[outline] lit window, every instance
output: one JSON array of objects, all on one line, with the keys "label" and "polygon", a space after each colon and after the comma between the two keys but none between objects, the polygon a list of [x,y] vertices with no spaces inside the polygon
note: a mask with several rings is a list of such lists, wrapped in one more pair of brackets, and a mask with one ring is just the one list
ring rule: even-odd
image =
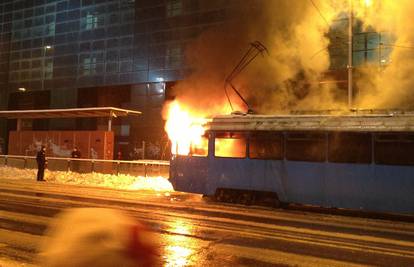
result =
[{"label": "lit window", "polygon": [[45,33],[47,36],[54,35],[55,35],[55,22],[54,22],[47,24],[45,29]]},{"label": "lit window", "polygon": [[44,75],[44,79],[51,79],[53,76],[53,61],[51,60],[46,60],[45,62]]},{"label": "lit window", "polygon": [[208,138],[206,137],[202,137],[204,138],[201,138],[200,142],[191,144],[191,149],[190,154],[193,156],[204,156],[204,157],[208,155]]},{"label": "lit window", "polygon": [[96,56],[92,55],[89,57],[87,57],[83,59],[83,63],[82,72],[83,75],[92,75],[96,73]]},{"label": "lit window", "polygon": [[82,19],[81,28],[84,29],[89,30],[97,28],[100,26],[102,26],[104,23],[104,17],[95,12],[93,13],[90,12],[85,15],[87,16]]},{"label": "lit window", "polygon": [[98,24],[98,19],[96,15],[91,14],[87,14],[86,21],[86,29],[92,29],[97,28]]},{"label": "lit window", "polygon": [[245,136],[235,133],[227,133],[221,134],[216,136],[215,141],[215,157],[219,157],[243,158],[246,157],[246,152],[247,144]]}]

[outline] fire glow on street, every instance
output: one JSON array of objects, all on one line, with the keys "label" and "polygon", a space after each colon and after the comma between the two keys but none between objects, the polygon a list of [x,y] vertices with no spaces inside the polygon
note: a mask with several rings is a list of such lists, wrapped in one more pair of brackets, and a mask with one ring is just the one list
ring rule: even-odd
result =
[{"label": "fire glow on street", "polygon": [[156,244],[161,251],[159,256],[160,266],[347,266],[411,266],[414,261],[414,229],[412,223],[328,215],[314,213],[220,204],[204,200],[198,195],[183,194],[177,192],[167,196],[148,191],[128,191],[50,183],[38,183],[26,180],[10,180],[0,179],[0,263],[4,266],[36,266],[37,252],[44,232],[52,217],[62,210],[74,207],[105,207],[124,211],[148,226],[153,230],[157,238]]}]

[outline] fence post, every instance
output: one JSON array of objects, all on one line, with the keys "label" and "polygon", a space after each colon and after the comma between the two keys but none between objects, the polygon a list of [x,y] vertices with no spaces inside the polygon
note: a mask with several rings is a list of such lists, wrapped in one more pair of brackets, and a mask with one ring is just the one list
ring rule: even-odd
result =
[{"label": "fence post", "polygon": [[120,163],[121,162],[117,161],[117,170],[116,174],[118,177],[119,173]]},{"label": "fence post", "polygon": [[69,160],[67,160],[67,171],[70,172],[71,170],[70,165],[71,161]]},{"label": "fence post", "polygon": [[144,163],[144,170],[145,178],[147,178],[147,163]]},{"label": "fence post", "polygon": [[5,159],[5,166],[8,166],[8,157],[6,154]]},{"label": "fence post", "polygon": [[26,169],[27,163],[27,159],[25,156],[24,160],[24,164],[23,169]]},{"label": "fence post", "polygon": [[92,166],[91,164],[92,172],[94,172],[94,161],[92,159]]}]

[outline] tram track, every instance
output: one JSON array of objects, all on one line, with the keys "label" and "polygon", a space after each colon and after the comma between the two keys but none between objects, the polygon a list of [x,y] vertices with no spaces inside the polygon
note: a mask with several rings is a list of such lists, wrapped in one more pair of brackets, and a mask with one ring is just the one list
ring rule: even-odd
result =
[{"label": "tram track", "polygon": [[[213,204],[193,201],[171,202],[168,197],[159,198],[153,195],[149,198],[108,199],[104,197],[75,195],[75,187],[62,194],[56,191],[30,190],[24,187],[19,189],[17,184],[9,188],[0,182],[0,229],[28,234],[40,237],[46,228],[48,222],[53,215],[63,209],[74,207],[106,207],[125,210],[140,220],[146,222],[161,236],[180,236],[203,243],[212,243],[215,248],[219,250],[225,247],[243,250],[248,248],[280,253],[300,254],[345,262],[352,258],[354,263],[361,264],[373,263],[377,265],[399,263],[403,266],[414,263],[414,227],[411,223],[341,217],[299,212],[258,209],[237,206]],[[178,221],[194,230],[190,233],[181,233],[171,229],[171,225]],[[152,202],[151,197],[159,200],[156,203]],[[359,255],[359,259],[354,256]]]},{"label": "tram track", "polygon": [[[55,211],[51,211],[52,215],[60,209],[66,208],[57,204],[60,202],[65,203],[70,203],[74,206],[95,205],[112,206],[116,208],[122,208],[122,205],[126,204],[131,208],[144,214],[148,213],[149,207],[151,207],[151,213],[154,214],[154,211],[161,210],[162,214],[166,214],[166,208],[173,216],[180,216],[192,219],[199,219],[205,217],[214,218],[224,221],[230,213],[235,221],[248,221],[257,224],[264,222],[268,225],[274,224],[280,226],[300,228],[305,227],[313,231],[317,231],[323,228],[324,232],[340,232],[344,233],[353,232],[356,228],[361,234],[370,235],[379,235],[385,237],[389,236],[398,237],[400,241],[406,239],[414,241],[414,233],[406,232],[412,228],[403,226],[410,226],[410,224],[397,224],[390,228],[386,229],[379,224],[379,221],[369,221],[374,225],[365,225],[361,228],[362,224],[353,225],[359,220],[354,220],[353,224],[344,226],[344,224],[333,221],[323,221],[309,223],[309,219],[289,218],[288,214],[278,211],[274,211],[264,210],[265,213],[260,216],[254,216],[241,212],[235,212],[226,206],[226,211],[222,212],[223,206],[214,209],[214,207],[190,207],[188,205],[155,203],[151,203],[138,201],[122,201],[94,198],[53,194],[42,194],[42,201],[51,201],[45,205],[49,208],[57,205]],[[14,191],[14,193],[4,192],[4,189],[0,189],[0,195],[4,198],[17,198],[17,201],[27,198],[28,203],[33,203],[32,200],[36,201],[39,194],[25,191]],[[321,217],[320,215],[311,213],[304,216],[313,217]],[[19,210],[19,204],[12,209]],[[40,202],[35,205],[41,205]],[[204,203],[199,203],[200,206]],[[189,209],[191,213],[189,216]]]}]

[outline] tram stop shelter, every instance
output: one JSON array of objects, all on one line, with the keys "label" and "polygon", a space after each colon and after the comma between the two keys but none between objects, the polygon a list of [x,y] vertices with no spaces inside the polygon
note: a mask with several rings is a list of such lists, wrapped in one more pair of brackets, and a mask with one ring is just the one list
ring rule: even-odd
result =
[{"label": "tram stop shelter", "polygon": [[[131,116],[138,116],[143,114],[139,111],[110,107],[93,107],[91,108],[48,109],[30,110],[12,110],[0,111],[0,118],[11,119],[17,119],[17,124],[16,131],[9,131],[8,154],[17,155],[35,155],[36,151],[40,145],[46,145],[49,156],[62,157],[69,157],[72,149],[76,146],[86,152],[85,156],[92,158],[107,159],[113,159],[113,152],[114,134],[112,130],[112,126],[113,118]],[[26,119],[58,119],[61,118],[107,118],[107,130],[83,131],[74,130],[70,131],[64,130],[48,130],[44,131],[22,130],[22,121]]]}]

